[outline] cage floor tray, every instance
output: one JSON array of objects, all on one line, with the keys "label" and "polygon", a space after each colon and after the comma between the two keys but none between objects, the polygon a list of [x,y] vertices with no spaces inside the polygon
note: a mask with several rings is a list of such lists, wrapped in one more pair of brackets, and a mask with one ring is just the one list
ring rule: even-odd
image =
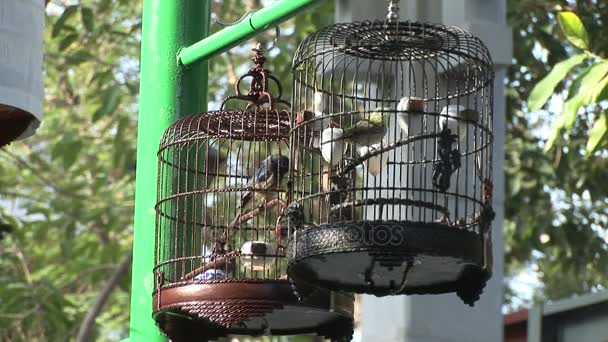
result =
[{"label": "cage floor tray", "polygon": [[403,294],[435,294],[456,292],[465,303],[472,305],[479,297],[490,275],[484,266],[484,243],[481,236],[473,232],[438,223],[430,223],[380,221],[358,224],[325,224],[307,228],[296,233],[290,239],[288,247],[288,273],[298,286],[317,286],[332,290],[371,294],[379,296]]},{"label": "cage floor tray", "polygon": [[155,321],[173,342],[186,341],[198,341],[213,340],[226,335],[262,335],[266,334],[279,335],[316,334],[337,341],[350,341],[353,325],[352,317],[354,300],[352,295],[321,290],[316,290],[302,302],[298,301],[288,281],[261,281],[251,282],[241,281],[200,284],[191,284],[161,289],[154,294]]}]

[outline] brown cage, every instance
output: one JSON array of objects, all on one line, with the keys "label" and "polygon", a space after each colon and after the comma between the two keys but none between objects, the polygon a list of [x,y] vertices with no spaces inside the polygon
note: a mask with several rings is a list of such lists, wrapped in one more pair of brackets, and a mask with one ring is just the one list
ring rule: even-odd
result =
[{"label": "brown cage", "polygon": [[[281,237],[287,232],[283,211],[287,203],[287,187],[290,150],[288,144],[291,116],[290,105],[281,99],[281,85],[263,66],[265,59],[258,49],[254,49],[254,67],[237,82],[236,95],[228,97],[223,103],[220,110],[187,117],[176,122],[166,130],[161,142],[158,157],[159,182],[156,209],[156,238],[154,306],[154,317],[161,328],[173,341],[206,340],[228,335],[258,335],[262,334],[285,335],[313,333],[336,340],[349,340],[352,333],[353,296],[345,294],[337,294],[324,290],[313,291],[313,295],[302,302],[295,296],[286,275],[286,259]],[[239,87],[245,79],[251,79],[249,94],[242,94]],[[275,82],[278,93],[274,98],[268,88],[269,81]],[[231,105],[238,108],[241,102],[243,108],[227,109]]]}]

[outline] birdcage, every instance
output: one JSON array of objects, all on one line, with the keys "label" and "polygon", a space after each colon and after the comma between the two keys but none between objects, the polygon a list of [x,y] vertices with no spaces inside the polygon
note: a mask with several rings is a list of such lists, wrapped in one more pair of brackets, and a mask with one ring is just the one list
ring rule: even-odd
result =
[{"label": "birdcage", "polygon": [[294,231],[288,243],[288,273],[297,286],[305,284],[336,290],[379,295],[457,293],[466,304],[474,305],[491,274],[492,161],[493,66],[488,50],[478,38],[457,27],[398,20],[396,0],[391,2],[386,20],[335,24],[310,35],[300,45],[293,59],[293,117],[291,137],[291,167],[293,200],[288,209],[290,231]]},{"label": "birdcage", "polygon": [[[230,334],[244,335],[316,333],[336,340],[349,339],[352,333],[353,299],[351,295],[317,291],[307,300],[301,301],[295,296],[286,275],[286,260],[281,238],[287,231],[283,213],[287,199],[286,189],[289,161],[290,104],[281,99],[280,82],[263,67],[265,59],[258,47],[252,59],[255,64],[236,84],[236,94],[225,99],[220,110],[186,117],[176,122],[165,131],[158,154],[159,168],[158,198],[156,208],[156,239],[154,305],[155,319],[163,331],[174,341],[211,339]],[[250,81],[249,93],[240,89]],[[269,82],[277,93],[276,98],[270,93]]]}]

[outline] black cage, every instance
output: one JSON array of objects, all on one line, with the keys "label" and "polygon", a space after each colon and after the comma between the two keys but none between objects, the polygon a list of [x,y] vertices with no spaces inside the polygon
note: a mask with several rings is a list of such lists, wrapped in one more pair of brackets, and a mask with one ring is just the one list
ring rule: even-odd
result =
[{"label": "black cage", "polygon": [[478,38],[457,27],[399,20],[394,14],[386,20],[368,21],[331,25],[309,36],[300,44],[293,61],[293,112],[291,138],[292,203],[289,207],[290,227],[295,233],[290,237],[288,249],[288,273],[298,285],[313,285],[336,290],[383,295],[457,292],[463,301],[473,305],[491,274],[492,160],[493,65],[488,50]]}]

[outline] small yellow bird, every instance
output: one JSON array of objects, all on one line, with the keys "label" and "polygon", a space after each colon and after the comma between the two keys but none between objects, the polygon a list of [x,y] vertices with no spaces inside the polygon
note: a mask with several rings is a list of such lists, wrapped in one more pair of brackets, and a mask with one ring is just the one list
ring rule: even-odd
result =
[{"label": "small yellow bird", "polygon": [[344,132],[343,139],[346,139],[359,146],[368,146],[381,142],[386,133],[386,126],[384,122],[384,113],[377,109],[375,112],[370,113],[369,118],[360,120],[352,126],[345,129]]}]

